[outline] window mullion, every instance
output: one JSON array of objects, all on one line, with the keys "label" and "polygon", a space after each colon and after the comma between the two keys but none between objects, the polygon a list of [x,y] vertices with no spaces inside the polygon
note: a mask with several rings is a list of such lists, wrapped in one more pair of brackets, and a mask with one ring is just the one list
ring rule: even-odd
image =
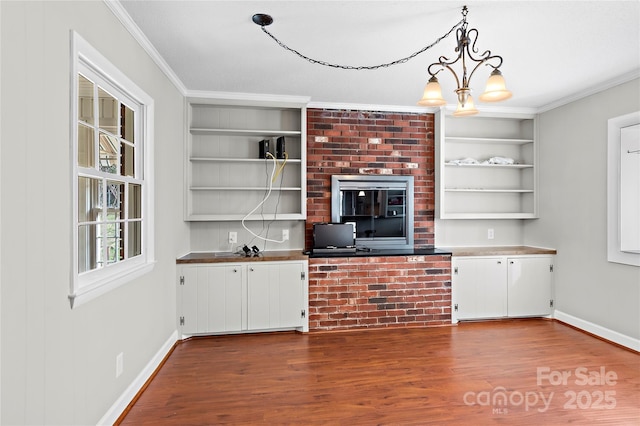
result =
[{"label": "window mullion", "polygon": [[129,259],[128,252],[128,242],[129,234],[128,236],[129,226],[128,208],[129,192],[129,184],[125,182],[124,187],[124,191],[123,200],[121,204],[121,208],[123,212],[122,218],[123,220],[123,260]]},{"label": "window mullion", "polygon": [[94,148],[93,152],[94,158],[94,168],[99,171],[99,159],[100,155],[99,136],[99,125],[98,127],[99,119],[99,110],[98,85],[94,80],[93,85],[93,121],[91,124],[93,128],[93,140]]}]

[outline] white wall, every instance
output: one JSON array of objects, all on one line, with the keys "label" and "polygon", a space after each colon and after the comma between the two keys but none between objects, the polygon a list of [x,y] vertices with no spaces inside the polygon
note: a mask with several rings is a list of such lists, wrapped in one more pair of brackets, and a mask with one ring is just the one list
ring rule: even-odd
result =
[{"label": "white wall", "polygon": [[[272,221],[267,213],[264,221],[245,221],[246,226],[254,233],[262,237],[275,240],[281,240],[283,228],[289,230],[290,239],[282,243],[269,242],[256,237],[243,228],[241,221],[219,222],[190,222],[190,244],[189,251],[194,252],[223,251],[237,251],[245,244],[249,247],[256,246],[261,251],[304,250],[305,226],[305,221]],[[237,232],[238,244],[228,244],[228,235],[230,231]]]},{"label": "white wall", "polygon": [[524,238],[526,244],[557,248],[555,305],[557,312],[574,321],[595,330],[616,333],[636,341],[640,338],[640,267],[607,262],[607,119],[640,110],[640,80],[637,79],[541,114],[539,118],[539,220],[525,221]]},{"label": "white wall", "polygon": [[[435,246],[439,248],[445,248],[465,246],[517,246],[523,244],[523,224],[524,220],[514,219],[501,219],[489,220],[481,219],[477,220],[439,219],[435,218]],[[488,229],[493,229],[494,235],[493,239],[488,239]]]},{"label": "white wall", "polygon": [[[182,163],[184,128],[183,97],[133,39],[102,1],[58,1],[13,2],[1,1],[1,150],[0,179],[2,196],[0,234],[1,390],[1,424],[96,424],[175,331],[175,257],[188,250],[189,230],[182,220]],[[72,310],[67,299],[69,288],[71,243],[71,187],[69,94],[70,30],[75,30],[155,100],[155,198],[156,265],[151,273]],[[124,374],[115,379],[115,357],[124,352]]]}]

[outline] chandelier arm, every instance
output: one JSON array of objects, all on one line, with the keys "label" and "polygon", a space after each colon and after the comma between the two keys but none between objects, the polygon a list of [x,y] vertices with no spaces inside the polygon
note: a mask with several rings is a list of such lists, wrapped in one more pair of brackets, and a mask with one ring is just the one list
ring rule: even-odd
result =
[{"label": "chandelier arm", "polygon": [[[440,56],[440,62],[432,63],[428,68],[428,72],[431,76],[435,76],[442,70],[446,69],[451,72],[456,81],[456,87],[461,87],[458,75],[456,73],[450,65],[455,64],[460,58],[460,56],[454,60],[449,62],[444,56]],[[430,70],[435,66],[442,67],[434,73]]]},{"label": "chandelier arm", "polygon": [[467,37],[468,43],[466,47],[466,52],[469,58],[475,62],[485,62],[494,58],[498,58],[500,62],[496,67],[490,64],[486,64],[493,66],[495,70],[502,65],[502,57],[498,55],[492,55],[490,50],[485,51],[477,57],[473,55],[476,54],[480,51],[476,48],[476,44],[479,34],[478,29],[472,28],[467,33]]},{"label": "chandelier arm", "polygon": [[[480,61],[473,69],[468,78],[468,84],[470,84],[471,80],[471,79],[477,69],[482,65],[491,66],[494,70],[499,68],[502,64],[503,61],[502,57],[497,55],[493,55],[485,58]],[[499,62],[497,66],[495,66],[488,62],[498,58]]]},{"label": "chandelier arm", "polygon": [[312,58],[301,53],[285,44],[268,31],[265,27],[266,24],[261,26],[262,31],[275,41],[282,48],[311,63],[339,69],[352,70],[372,70],[389,67],[398,64],[405,63],[436,45],[451,34],[455,30],[466,22],[465,17],[458,22],[448,31],[442,36],[438,38],[432,43],[413,53],[408,56],[389,62],[376,65],[362,66],[357,66],[336,64],[325,61]]}]

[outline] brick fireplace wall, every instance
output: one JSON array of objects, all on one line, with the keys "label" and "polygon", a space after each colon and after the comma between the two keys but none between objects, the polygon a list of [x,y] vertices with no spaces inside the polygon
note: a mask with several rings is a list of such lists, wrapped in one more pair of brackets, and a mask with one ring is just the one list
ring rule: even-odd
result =
[{"label": "brick fireplace wall", "polygon": [[434,114],[414,113],[373,112],[345,110],[307,109],[307,208],[306,247],[312,247],[312,223],[331,221],[331,175],[350,174],[414,175],[414,243],[416,247],[434,247],[434,219],[435,197]]},{"label": "brick fireplace wall", "polygon": [[451,322],[451,289],[450,285],[451,267],[450,256],[418,256],[320,258],[309,259],[309,327],[310,331],[368,328],[444,325]]},{"label": "brick fireplace wall", "polygon": [[[414,243],[416,247],[434,247],[435,176],[434,171],[434,115],[423,113],[376,112],[353,110],[307,109],[307,205],[306,248],[312,247],[312,223],[331,221],[331,176],[336,174],[387,175],[414,175]],[[312,258],[309,262],[309,323],[311,331],[360,328],[441,325],[450,322],[451,288],[450,256],[421,256]]]}]

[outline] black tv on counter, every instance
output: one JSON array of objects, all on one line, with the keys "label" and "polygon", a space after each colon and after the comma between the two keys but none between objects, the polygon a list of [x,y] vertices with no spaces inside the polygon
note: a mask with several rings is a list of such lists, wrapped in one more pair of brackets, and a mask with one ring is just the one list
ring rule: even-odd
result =
[{"label": "black tv on counter", "polygon": [[356,252],[355,240],[355,236],[353,224],[349,223],[317,223],[313,225],[313,252],[318,253]]}]

